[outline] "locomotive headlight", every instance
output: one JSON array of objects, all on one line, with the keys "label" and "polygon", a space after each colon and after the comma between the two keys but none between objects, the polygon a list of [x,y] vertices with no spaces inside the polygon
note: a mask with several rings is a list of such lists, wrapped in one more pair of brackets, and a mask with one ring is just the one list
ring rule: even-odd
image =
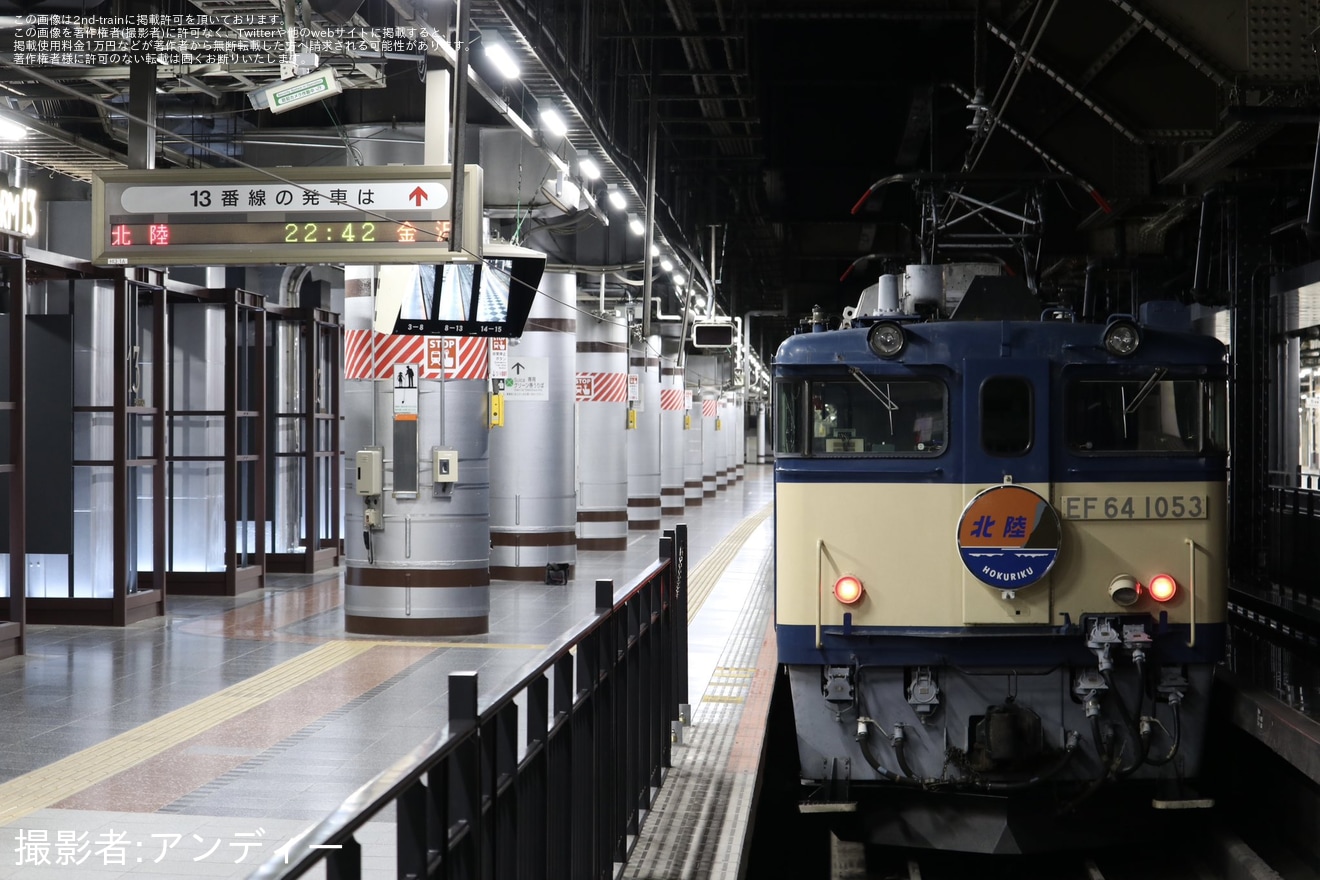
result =
[{"label": "locomotive headlight", "polygon": [[836,599],[843,604],[850,605],[857,603],[862,597],[864,593],[863,585],[859,579],[850,575],[845,575],[837,580],[834,586],[833,591]]},{"label": "locomotive headlight", "polygon": [[1104,347],[1109,354],[1119,357],[1126,357],[1135,353],[1140,346],[1141,338],[1137,325],[1128,319],[1119,319],[1110,322],[1104,331],[1102,339]]},{"label": "locomotive headlight", "polygon": [[1112,601],[1116,604],[1124,607],[1133,605],[1141,597],[1142,585],[1130,574],[1121,574],[1113,579],[1108,589]]},{"label": "locomotive headlight", "polygon": [[1171,600],[1175,595],[1178,589],[1176,580],[1168,574],[1159,574],[1150,579],[1148,591],[1152,599],[1162,603]]},{"label": "locomotive headlight", "polygon": [[868,345],[875,354],[883,358],[890,359],[899,355],[906,346],[906,335],[903,329],[899,324],[891,322],[881,322],[874,325],[869,332],[867,338]]}]

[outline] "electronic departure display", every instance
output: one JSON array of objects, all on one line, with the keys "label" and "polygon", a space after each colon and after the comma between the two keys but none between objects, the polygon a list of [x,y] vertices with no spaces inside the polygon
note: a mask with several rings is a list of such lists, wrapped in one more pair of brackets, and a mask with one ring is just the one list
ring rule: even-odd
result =
[{"label": "electronic departure display", "polygon": [[425,222],[369,220],[357,221],[315,220],[232,223],[215,223],[185,218],[167,223],[112,223],[109,228],[109,255],[113,256],[116,249],[145,244],[153,246],[208,245],[220,242],[236,244],[316,244],[340,246],[366,245],[392,242],[401,244],[432,243],[448,243],[451,233],[451,220]]},{"label": "electronic departure display", "polygon": [[110,171],[98,174],[93,185],[93,262],[102,265],[255,265],[271,263],[336,263],[397,264],[438,263],[481,255],[482,168],[468,165],[465,178],[462,255],[449,251],[453,228],[450,166],[400,166],[332,168],[275,168],[266,173],[245,169]]}]

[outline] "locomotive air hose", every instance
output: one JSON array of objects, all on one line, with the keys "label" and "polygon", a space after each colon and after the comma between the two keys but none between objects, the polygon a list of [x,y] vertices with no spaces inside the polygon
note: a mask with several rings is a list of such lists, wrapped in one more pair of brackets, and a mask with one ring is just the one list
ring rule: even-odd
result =
[{"label": "locomotive air hose", "polygon": [[[1146,761],[1146,753],[1149,748],[1149,737],[1142,735],[1126,705],[1124,699],[1115,686],[1111,671],[1106,670],[1101,673],[1109,691],[1113,696],[1117,704],[1126,729],[1134,745],[1135,755],[1133,764],[1128,767],[1119,769],[1116,773],[1117,778],[1124,778],[1128,776],[1141,766]],[[1121,757],[1121,748],[1115,752],[1115,757]]]},{"label": "locomotive air hose", "polygon": [[1148,757],[1147,762],[1155,766],[1162,766],[1170,762],[1177,754],[1180,744],[1181,727],[1180,720],[1180,706],[1179,702],[1172,702],[1173,714],[1173,740],[1169,751],[1163,756],[1158,758]]}]

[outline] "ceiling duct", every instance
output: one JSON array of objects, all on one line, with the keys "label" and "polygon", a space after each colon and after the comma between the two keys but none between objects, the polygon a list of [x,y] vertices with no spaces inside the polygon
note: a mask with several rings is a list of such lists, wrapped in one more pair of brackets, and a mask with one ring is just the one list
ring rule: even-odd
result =
[{"label": "ceiling duct", "polygon": [[350,22],[357,10],[362,4],[364,0],[309,0],[309,5],[314,12],[334,25],[344,25]]}]

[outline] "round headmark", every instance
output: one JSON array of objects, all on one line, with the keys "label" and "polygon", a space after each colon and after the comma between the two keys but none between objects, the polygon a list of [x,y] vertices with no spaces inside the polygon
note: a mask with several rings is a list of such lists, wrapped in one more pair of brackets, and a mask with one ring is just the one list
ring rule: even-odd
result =
[{"label": "round headmark", "polygon": [[1057,559],[1061,540],[1061,524],[1057,513],[1045,499],[1034,491],[1017,485],[1005,484],[982,491],[968,503],[959,521],[957,536],[959,552],[964,565],[975,577],[990,586],[1008,590],[1020,589],[1036,583],[1046,575]]}]

